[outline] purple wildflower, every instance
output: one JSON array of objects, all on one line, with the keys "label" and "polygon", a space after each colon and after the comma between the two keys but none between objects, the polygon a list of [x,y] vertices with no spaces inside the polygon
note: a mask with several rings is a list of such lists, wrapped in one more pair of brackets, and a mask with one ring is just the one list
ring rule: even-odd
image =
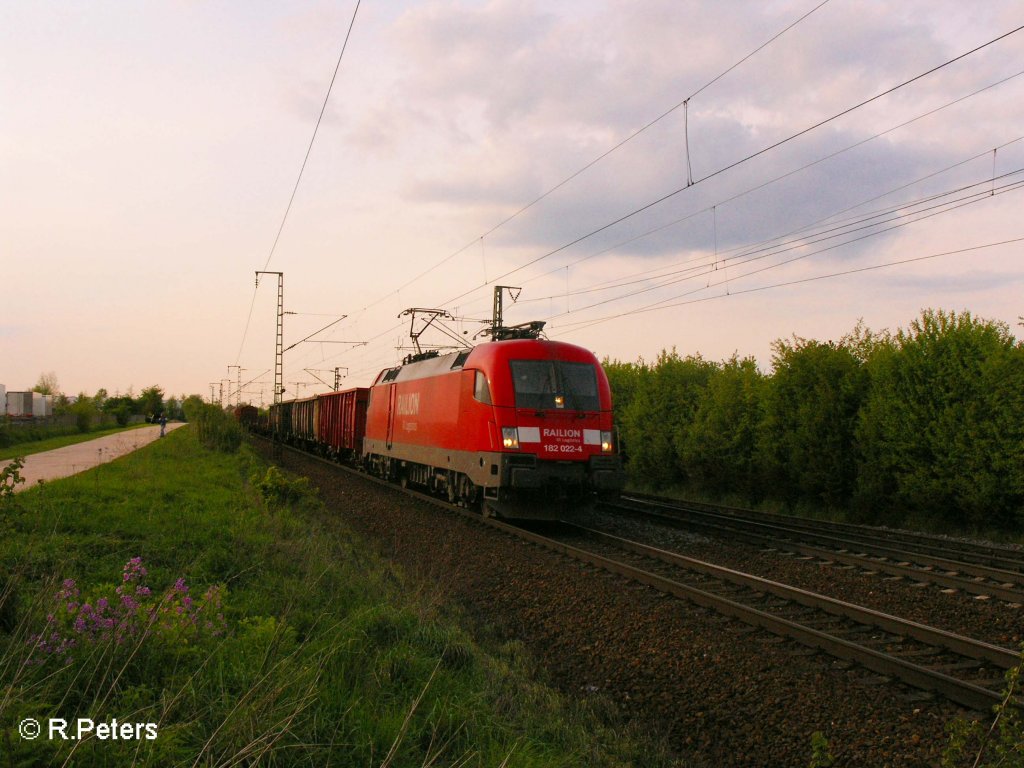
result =
[{"label": "purple wildflower", "polygon": [[[178,578],[170,589],[157,596],[144,582],[147,572],[140,557],[133,557],[122,568],[122,581],[114,590],[115,597],[97,597],[94,603],[78,602],[79,590],[73,579],[64,580],[60,591],[55,595],[55,608],[64,609],[47,615],[47,631],[30,637],[28,643],[43,657],[59,656],[63,663],[71,663],[70,651],[80,642],[90,643],[115,641],[118,645],[137,638],[141,641],[151,633],[169,639],[200,638],[204,632],[211,636],[219,636],[228,630],[222,611],[222,589],[216,586],[208,588],[201,599],[189,597],[189,588],[184,578]],[[45,663],[44,657],[31,660],[33,664]]]}]

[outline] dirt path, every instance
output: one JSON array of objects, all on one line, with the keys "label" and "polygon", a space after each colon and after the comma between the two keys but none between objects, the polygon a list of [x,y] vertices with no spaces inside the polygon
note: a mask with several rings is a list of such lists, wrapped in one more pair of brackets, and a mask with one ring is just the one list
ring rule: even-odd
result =
[{"label": "dirt path", "polygon": [[[109,435],[92,440],[28,456],[20,473],[26,482],[16,487],[18,491],[34,487],[40,481],[48,481],[69,476],[108,462],[141,448],[159,438],[160,428],[155,425]],[[185,425],[181,423],[169,423],[165,429],[169,431]]]}]

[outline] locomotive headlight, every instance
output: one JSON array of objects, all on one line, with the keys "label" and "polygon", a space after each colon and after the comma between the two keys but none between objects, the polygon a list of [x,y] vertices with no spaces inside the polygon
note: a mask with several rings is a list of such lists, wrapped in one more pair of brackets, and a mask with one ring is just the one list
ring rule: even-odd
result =
[{"label": "locomotive headlight", "polygon": [[610,431],[601,431],[601,449],[603,453],[611,453],[613,449],[612,432]]},{"label": "locomotive headlight", "polygon": [[519,447],[518,431],[516,427],[502,427],[503,447],[507,449],[518,449]]},{"label": "locomotive headlight", "polygon": [[563,395],[554,395],[554,401],[555,407],[560,409],[564,407],[565,401]]}]

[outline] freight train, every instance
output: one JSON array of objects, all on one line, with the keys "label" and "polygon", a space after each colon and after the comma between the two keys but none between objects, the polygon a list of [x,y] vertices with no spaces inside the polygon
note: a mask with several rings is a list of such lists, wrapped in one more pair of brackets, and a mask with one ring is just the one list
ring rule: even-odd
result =
[{"label": "freight train", "polygon": [[512,518],[555,518],[579,509],[598,497],[616,496],[626,481],[615,442],[610,388],[605,374],[593,353],[575,345],[536,338],[515,338],[482,343],[470,349],[444,355],[435,354],[381,371],[370,388],[358,388],[275,404],[257,428],[287,443],[340,461],[356,464],[376,476],[443,495],[451,501],[493,515]]}]

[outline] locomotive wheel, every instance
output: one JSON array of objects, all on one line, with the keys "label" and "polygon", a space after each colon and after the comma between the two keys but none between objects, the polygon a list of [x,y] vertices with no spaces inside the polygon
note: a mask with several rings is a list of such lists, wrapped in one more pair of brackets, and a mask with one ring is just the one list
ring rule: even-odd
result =
[{"label": "locomotive wheel", "polygon": [[448,473],[446,485],[447,496],[449,503],[454,504],[458,503],[459,499],[458,479],[456,475],[452,472]]},{"label": "locomotive wheel", "polygon": [[478,497],[476,487],[466,475],[460,475],[458,482],[458,494],[464,506],[471,509],[476,508]]}]

